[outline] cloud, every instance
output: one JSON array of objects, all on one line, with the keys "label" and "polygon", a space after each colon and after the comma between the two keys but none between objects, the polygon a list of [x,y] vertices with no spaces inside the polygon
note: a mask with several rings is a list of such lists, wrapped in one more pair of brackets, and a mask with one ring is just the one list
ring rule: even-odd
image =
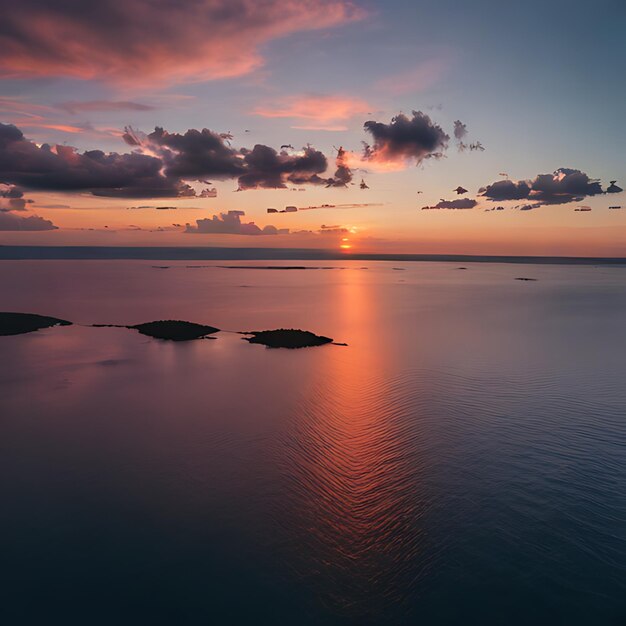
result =
[{"label": "cloud", "polygon": [[192,188],[178,179],[165,176],[161,173],[162,163],[160,159],[149,155],[134,153],[127,154],[105,153],[99,150],[93,150],[82,153],[71,147],[63,145],[36,144],[27,140],[19,129],[12,125],[0,124],[0,180],[37,190],[62,191],[88,191],[97,196],[118,197],[172,197],[196,195]]},{"label": "cloud", "polygon": [[327,169],[328,163],[324,154],[310,146],[303,148],[301,153],[291,154],[283,150],[279,152],[268,146],[257,144],[251,150],[244,148],[238,150],[230,146],[222,134],[205,129],[201,130],[190,129],[183,134],[170,133],[159,127],[146,136],[127,127],[124,138],[128,144],[155,155],[163,161],[165,177],[193,180],[202,180],[207,178],[226,179],[237,178],[240,190],[263,188],[285,189],[288,183],[299,185],[306,184],[326,184],[330,181],[319,176]]},{"label": "cloud", "polygon": [[327,187],[347,187],[352,180],[352,172],[348,164],[348,158],[345,150],[341,147],[337,150],[336,163],[336,170],[333,177],[328,180],[326,184]]},{"label": "cloud", "polygon": [[124,153],[90,150],[82,152],[68,145],[39,144],[27,139],[19,128],[10,124],[0,124],[0,180],[32,190],[86,192],[96,196],[119,198],[159,198],[193,197],[212,198],[218,194],[214,187],[199,191],[189,183],[209,185],[208,179],[228,180],[237,179],[239,191],[251,189],[301,189],[305,185],[324,185],[328,187],[345,187],[352,183],[354,167],[383,170],[401,169],[410,163],[419,163],[424,159],[441,157],[447,145],[448,135],[425,114],[415,111],[411,119],[401,114],[387,123],[367,121],[365,127],[375,139],[372,146],[367,145],[363,156],[339,148],[335,160],[335,169],[332,176],[327,175],[328,159],[322,152],[309,145],[296,152],[290,148],[278,150],[259,143],[251,149],[233,147],[231,133],[220,133],[207,129],[190,129],[183,133],[172,133],[158,126],[149,135],[127,126],[120,135],[132,152]]},{"label": "cloud", "polygon": [[617,181],[610,181],[610,186],[606,189],[606,193],[619,193],[623,191],[623,189],[617,185]]},{"label": "cloud", "polygon": [[328,163],[324,154],[310,146],[303,149],[303,155],[290,155],[283,151],[279,153],[272,148],[258,144],[250,151],[241,151],[244,155],[243,162],[245,173],[238,178],[239,189],[272,188],[287,188],[286,181],[299,186],[306,183],[313,184],[324,184],[329,182],[319,176],[327,169]]},{"label": "cloud", "polygon": [[383,203],[345,203],[343,204],[325,204],[313,206],[301,207],[298,208],[299,211],[315,210],[324,209],[344,209],[359,208],[379,206],[383,206]]},{"label": "cloud", "polygon": [[484,151],[485,149],[481,142],[479,141],[472,142],[468,144],[464,140],[468,134],[467,125],[459,120],[454,121],[454,136],[456,141],[458,152],[473,151]]},{"label": "cloud", "polygon": [[364,18],[366,12],[345,0],[182,0],[173,3],[156,0],[101,0],[92,4],[79,0],[26,0],[16,3],[1,0],[3,8],[0,36],[0,77],[58,76],[103,80],[134,86],[209,80],[244,75],[264,64],[259,48],[270,41],[296,33],[330,28]]},{"label": "cloud", "polygon": [[148,209],[161,210],[200,210],[202,207],[186,206],[160,205],[140,205],[138,206],[131,206],[127,207],[127,210],[144,210]]},{"label": "cloud", "polygon": [[473,199],[467,198],[461,198],[463,199],[447,200],[440,200],[436,205],[430,206],[426,206],[422,207],[422,210],[445,209],[472,209],[477,205],[477,201]]},{"label": "cloud", "polygon": [[459,142],[457,145],[459,152],[464,152],[468,150],[473,152],[474,151],[483,151],[486,149],[480,141],[476,141],[468,144],[464,142]]},{"label": "cloud", "polygon": [[56,230],[58,227],[48,220],[36,215],[32,215],[25,217],[8,212],[0,211],[0,231],[43,231]]},{"label": "cloud", "polygon": [[[330,123],[349,119],[355,116],[364,114],[372,109],[363,99],[347,96],[328,96],[300,95],[287,98],[284,103],[266,104],[258,106],[252,113],[268,118],[288,118],[306,120],[318,123],[325,129],[331,128],[336,129],[345,127],[329,127]],[[311,129],[318,128],[316,123],[305,127]]]},{"label": "cloud", "polygon": [[532,180],[523,181],[500,180],[479,190],[479,194],[493,201],[520,200],[527,199],[533,201],[533,208],[543,205],[551,205],[582,201],[586,197],[605,193],[599,181],[592,179],[585,173],[577,169],[565,168],[559,168],[552,174],[540,174]]},{"label": "cloud", "polygon": [[186,181],[197,181],[207,185],[207,178],[238,179],[239,189],[271,188],[284,189],[289,185],[312,185],[345,186],[351,178],[351,173],[340,153],[337,158],[337,169],[333,178],[321,177],[329,165],[324,154],[309,145],[297,153],[279,152],[270,147],[258,144],[252,149],[231,147],[221,135],[207,129],[199,130],[191,129],[182,134],[168,132],[158,127],[150,134],[139,133],[128,126],[123,135],[125,142],[134,149],[131,153],[105,153],[99,150],[81,152],[67,145],[36,144],[26,139],[16,126],[0,124],[0,180],[37,190],[68,191],[87,191],[96,196],[140,198],[161,197],[215,197],[216,189],[206,189],[198,194]]},{"label": "cloud", "polygon": [[603,193],[602,187],[598,181],[590,179],[588,175],[579,170],[567,168],[561,168],[552,175],[546,174],[537,176],[532,183],[530,198],[544,204],[560,204],[575,201],[579,201],[586,197]]},{"label": "cloud", "polygon": [[459,120],[454,121],[454,136],[456,140],[461,141],[464,139],[467,134],[467,126]]},{"label": "cloud", "polygon": [[163,161],[165,177],[192,179],[201,179],[207,177],[222,179],[234,178],[244,173],[245,168],[240,154],[229,146],[220,134],[207,129],[200,130],[190,129],[183,134],[171,133],[158,126],[151,134],[138,133],[128,126],[123,136],[126,143],[148,154],[152,154]]},{"label": "cloud", "polygon": [[221,213],[210,218],[205,218],[196,220],[196,225],[186,224],[185,233],[210,234],[252,235],[253,236],[266,235],[289,234],[289,229],[278,229],[272,225],[267,225],[262,229],[253,222],[243,223],[240,218],[245,215],[245,211],[232,210],[225,213]]},{"label": "cloud", "polygon": [[70,101],[61,103],[57,107],[72,114],[87,112],[133,111],[149,111],[156,108],[149,105],[128,101],[93,100],[95,101]]},{"label": "cloud", "polygon": [[23,197],[23,190],[14,185],[8,185],[0,182],[0,211],[4,212],[13,211],[22,211],[26,210],[26,204],[34,202],[32,200],[28,200]]},{"label": "cloud", "polygon": [[403,114],[396,115],[389,124],[373,121],[365,121],[364,128],[373,137],[373,145],[365,144],[364,160],[374,162],[399,162],[420,164],[424,159],[433,158],[440,158],[448,146],[449,136],[423,112],[413,111],[411,119]]},{"label": "cloud", "polygon": [[518,200],[527,198],[530,192],[530,185],[525,181],[516,182],[506,179],[495,182],[487,187],[479,189],[480,194],[493,201]]}]

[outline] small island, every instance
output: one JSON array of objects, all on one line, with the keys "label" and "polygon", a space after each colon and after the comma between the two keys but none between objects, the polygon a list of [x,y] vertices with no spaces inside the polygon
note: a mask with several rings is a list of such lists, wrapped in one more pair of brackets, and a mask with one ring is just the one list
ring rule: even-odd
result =
[{"label": "small island", "polygon": [[0,312],[0,336],[17,335],[36,331],[42,329],[57,326],[67,326],[72,325],[72,322],[52,317],[26,313]]},{"label": "small island", "polygon": [[522,281],[536,281],[539,279],[527,277],[516,277],[515,280]]},{"label": "small island", "polygon": [[242,334],[253,336],[244,338],[251,343],[261,344],[271,348],[282,348],[295,349],[318,346],[334,342],[332,338],[315,335],[313,332],[296,329],[278,329],[272,330],[243,332]]},{"label": "small island", "polygon": [[209,335],[219,332],[220,329],[214,327],[181,320],[159,320],[126,327],[135,330],[144,335],[159,339],[175,341],[185,341],[205,338]]}]

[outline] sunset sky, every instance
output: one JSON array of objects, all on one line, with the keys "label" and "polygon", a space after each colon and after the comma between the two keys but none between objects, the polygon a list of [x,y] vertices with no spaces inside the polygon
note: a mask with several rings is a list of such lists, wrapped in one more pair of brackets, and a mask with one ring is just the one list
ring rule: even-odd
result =
[{"label": "sunset sky", "polygon": [[510,2],[287,0],[105,0],[93,4],[78,0],[0,0],[0,244],[208,246],[319,248],[364,252],[626,256],[625,146],[626,4],[623,0]]}]

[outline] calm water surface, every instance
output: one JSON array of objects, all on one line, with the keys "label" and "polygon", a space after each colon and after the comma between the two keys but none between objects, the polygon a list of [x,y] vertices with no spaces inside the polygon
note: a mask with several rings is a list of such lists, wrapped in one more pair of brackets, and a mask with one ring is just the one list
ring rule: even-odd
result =
[{"label": "calm water surface", "polygon": [[220,268],[218,263],[161,263],[137,261],[4,261],[0,263],[0,309],[46,314],[82,323],[132,324],[164,318],[185,319],[236,331],[291,327],[308,329],[350,344],[292,351],[265,349],[224,331],[216,339],[178,344],[153,340],[126,329],[71,326],[0,339],[0,623],[8,625],[214,624],[333,625],[405,624],[626,625],[626,268],[471,264],[464,271],[449,263],[323,262],[328,269],[282,271]]}]

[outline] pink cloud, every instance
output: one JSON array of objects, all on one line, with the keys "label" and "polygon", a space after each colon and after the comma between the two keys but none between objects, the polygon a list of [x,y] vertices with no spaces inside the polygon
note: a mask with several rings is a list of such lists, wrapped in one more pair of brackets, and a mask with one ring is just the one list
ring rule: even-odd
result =
[{"label": "pink cloud", "polygon": [[268,118],[289,118],[308,121],[294,128],[324,130],[347,130],[344,125],[332,124],[334,122],[347,120],[358,115],[362,115],[371,111],[370,105],[362,99],[349,96],[329,96],[300,95],[287,98],[281,103],[261,105],[254,110],[254,114]]},{"label": "pink cloud", "polygon": [[26,128],[34,128],[54,130],[67,133],[76,134],[81,134],[85,132],[85,128],[66,124],[47,123],[41,122],[30,123],[26,122],[21,122],[21,125]]},{"label": "pink cloud", "polygon": [[3,15],[3,28],[0,34],[0,77],[65,76],[86,79],[100,79],[127,85],[190,82],[232,77],[249,73],[264,63],[258,47],[275,39],[299,32],[321,30],[360,19],[366,14],[347,0],[203,0],[171,2],[152,0],[101,0],[94,4],[80,0],[46,3],[35,0],[22,0]]}]

